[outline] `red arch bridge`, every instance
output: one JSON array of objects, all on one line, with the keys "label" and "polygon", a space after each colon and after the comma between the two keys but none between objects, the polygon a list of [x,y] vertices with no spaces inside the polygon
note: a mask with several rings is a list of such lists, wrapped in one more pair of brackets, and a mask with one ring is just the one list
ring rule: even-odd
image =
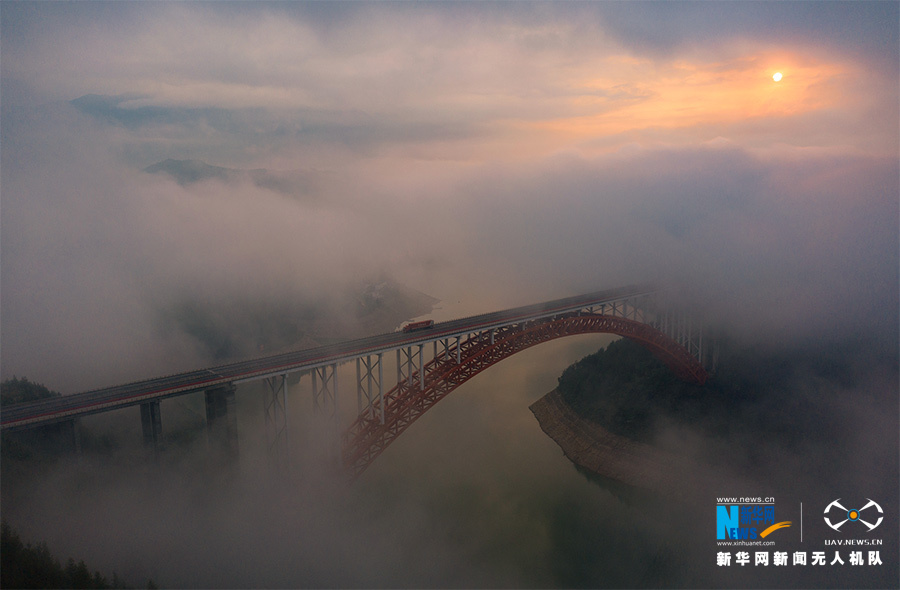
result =
[{"label": "red arch bridge", "polygon": [[[342,462],[354,478],[363,472],[401,433],[441,399],[480,372],[522,350],[562,337],[590,333],[610,333],[634,340],[648,349],[683,379],[702,384],[708,378],[704,365],[711,355],[704,344],[702,328],[692,322],[687,314],[675,312],[666,303],[665,292],[649,286],[629,286],[433,324],[421,322],[416,330],[402,331],[240,362],[3,408],[0,420],[3,432],[56,424],[63,430],[69,430],[77,448],[75,420],[83,416],[140,404],[144,443],[157,454],[162,444],[161,399],[204,391],[207,427],[211,444],[228,454],[237,454],[237,424],[233,400],[237,384],[264,380],[264,401],[269,449],[275,456],[286,453],[288,427],[286,409],[289,374],[310,375],[314,411],[338,428],[338,366],[354,361],[357,415],[341,437]],[[395,357],[396,385],[385,388],[385,355]]]}]

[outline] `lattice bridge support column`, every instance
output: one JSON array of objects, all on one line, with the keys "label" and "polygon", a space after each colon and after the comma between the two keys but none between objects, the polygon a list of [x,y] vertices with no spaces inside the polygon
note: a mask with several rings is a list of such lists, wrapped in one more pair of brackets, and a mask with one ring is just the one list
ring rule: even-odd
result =
[{"label": "lattice bridge support column", "polygon": [[375,355],[369,355],[356,359],[356,368],[358,415],[362,415],[365,411],[373,419],[377,416],[382,425],[384,421],[383,374],[383,354],[379,353]]},{"label": "lattice bridge support column", "polygon": [[397,349],[397,382],[401,383],[405,381],[409,386],[413,386],[413,380],[418,374],[419,387],[420,391],[424,389],[423,353],[424,344],[419,344],[416,346]]},{"label": "lattice bridge support column", "polygon": [[314,368],[312,373],[314,412],[316,415],[323,416],[330,420],[337,421],[337,364],[333,364]]},{"label": "lattice bridge support column", "polygon": [[325,445],[322,450],[330,463],[337,463],[340,456],[340,439],[339,428],[337,363],[314,368],[312,372],[313,404],[314,415],[317,419],[317,438]]},{"label": "lattice bridge support column", "polygon": [[265,414],[265,425],[268,455],[270,461],[275,469],[280,471],[286,468],[289,456],[288,439],[288,423],[286,403],[288,391],[288,374],[265,378],[264,404]]}]

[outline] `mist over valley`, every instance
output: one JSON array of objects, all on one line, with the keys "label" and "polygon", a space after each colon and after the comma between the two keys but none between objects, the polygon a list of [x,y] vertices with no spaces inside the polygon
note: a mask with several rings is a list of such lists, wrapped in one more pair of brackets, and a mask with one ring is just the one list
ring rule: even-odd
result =
[{"label": "mist over valley", "polygon": [[[55,434],[3,431],[1,516],[25,543],[45,543],[63,564],[69,559],[141,587],[893,587],[899,577],[900,116],[897,3],[0,3],[0,380],[5,384],[2,414],[27,390],[62,396],[394,332],[413,320],[436,323],[640,283],[666,287],[673,306],[703,326],[705,347],[720,343],[718,362],[706,386],[682,385],[652,361],[625,353],[610,333],[563,337],[525,349],[473,376],[409,426],[352,485],[334,463],[341,430],[357,417],[357,367],[351,361],[338,367],[335,429],[318,420],[310,373],[286,377],[286,453],[272,454],[265,381],[237,382],[232,417],[237,432],[237,459],[218,457],[202,391],[159,401],[161,453],[147,450],[140,406],[84,416],[76,424],[82,454],[66,447],[73,438],[62,421]],[[676,486],[648,486],[575,466],[528,408],[567,382],[584,395],[567,407],[580,412],[572,428],[590,422],[628,440],[613,458],[621,464],[632,442],[672,458],[665,469]],[[734,561],[745,548],[717,540],[717,502],[722,497],[773,498],[776,521],[793,523],[772,533],[773,546],[747,547],[751,562]],[[822,512],[837,498],[861,509],[867,498],[884,510],[878,528],[830,527]],[[825,565],[754,565],[754,552],[827,552]],[[863,565],[850,565],[850,547],[825,544],[827,540],[879,539],[863,547]],[[383,355],[386,391],[397,380],[394,351]],[[587,455],[597,440],[572,438]]]}]

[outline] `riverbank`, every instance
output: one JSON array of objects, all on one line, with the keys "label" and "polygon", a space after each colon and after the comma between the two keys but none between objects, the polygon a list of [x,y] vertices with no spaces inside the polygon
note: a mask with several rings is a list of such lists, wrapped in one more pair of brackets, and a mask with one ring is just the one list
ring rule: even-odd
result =
[{"label": "riverbank", "polygon": [[577,465],[591,472],[637,488],[670,492],[684,487],[691,481],[696,482],[693,466],[689,466],[684,458],[613,433],[595,423],[583,419],[565,402],[558,390],[553,390],[529,407],[545,433],[558,444],[567,458]]}]

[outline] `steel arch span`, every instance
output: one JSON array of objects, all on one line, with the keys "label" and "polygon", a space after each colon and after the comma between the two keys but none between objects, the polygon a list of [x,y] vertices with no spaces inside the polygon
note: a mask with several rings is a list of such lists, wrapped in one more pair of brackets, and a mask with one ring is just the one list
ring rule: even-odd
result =
[{"label": "steel arch span", "polygon": [[499,328],[492,333],[482,332],[474,335],[434,358],[423,367],[424,376],[412,373],[384,395],[379,412],[362,412],[343,434],[342,451],[344,465],[355,479],[398,437],[417,419],[452,391],[479,373],[512,355],[539,344],[567,336],[595,333],[616,334],[641,344],[663,362],[681,379],[700,384],[706,381],[707,373],[700,362],[683,346],[653,326],[631,319],[609,315],[573,312],[549,318],[523,322]]}]

